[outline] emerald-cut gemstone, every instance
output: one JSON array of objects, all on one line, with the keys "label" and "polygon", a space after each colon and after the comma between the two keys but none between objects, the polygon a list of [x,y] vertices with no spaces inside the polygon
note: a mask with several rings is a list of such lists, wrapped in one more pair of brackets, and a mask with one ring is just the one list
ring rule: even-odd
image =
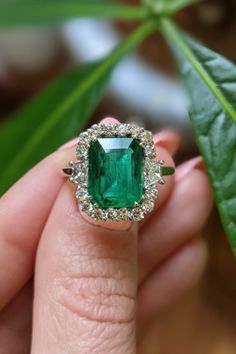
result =
[{"label": "emerald-cut gemstone", "polygon": [[105,209],[110,207],[115,208],[133,208],[136,202],[138,203],[141,201],[143,193],[143,150],[138,139],[127,137],[113,137],[111,138],[99,138],[90,145],[88,157],[89,157],[88,184],[88,192],[92,199],[92,202],[100,207]]}]

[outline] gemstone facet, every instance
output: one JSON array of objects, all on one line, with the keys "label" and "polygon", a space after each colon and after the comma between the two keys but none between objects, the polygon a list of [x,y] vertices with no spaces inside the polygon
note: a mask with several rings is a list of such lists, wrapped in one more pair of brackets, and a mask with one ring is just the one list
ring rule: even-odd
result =
[{"label": "gemstone facet", "polygon": [[91,198],[93,204],[95,204],[100,208],[106,209],[111,208],[117,209],[124,208],[134,208],[136,204],[139,204],[143,195],[143,165],[144,153],[139,140],[131,137],[101,137],[91,143],[88,152],[88,193]]}]

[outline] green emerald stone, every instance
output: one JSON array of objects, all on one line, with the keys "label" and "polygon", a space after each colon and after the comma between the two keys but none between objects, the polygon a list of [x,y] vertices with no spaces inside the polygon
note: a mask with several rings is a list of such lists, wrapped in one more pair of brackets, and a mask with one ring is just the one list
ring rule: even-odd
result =
[{"label": "green emerald stone", "polygon": [[100,207],[105,209],[110,207],[115,208],[133,208],[136,202],[138,203],[141,201],[143,193],[143,149],[140,145],[139,140],[128,137],[113,137],[111,138],[100,138],[91,144],[89,150],[88,191],[89,194],[92,198],[92,202]]}]

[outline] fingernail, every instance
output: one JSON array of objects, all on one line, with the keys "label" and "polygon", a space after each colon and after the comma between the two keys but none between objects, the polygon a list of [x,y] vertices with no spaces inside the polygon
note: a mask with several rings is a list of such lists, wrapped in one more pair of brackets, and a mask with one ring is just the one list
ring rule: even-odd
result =
[{"label": "fingernail", "polygon": [[173,156],[177,151],[179,147],[181,142],[181,138],[179,134],[173,131],[161,131],[161,132],[155,135],[154,136],[154,141],[155,145],[160,146],[164,148]]},{"label": "fingernail", "polygon": [[176,169],[175,179],[178,183],[178,181],[185,178],[192,170],[197,169],[203,171],[205,170],[203,160],[201,156],[196,157],[184,163]]},{"label": "fingernail", "polygon": [[107,117],[103,119],[102,119],[99,124],[119,124],[120,122],[116,119],[112,117]]}]

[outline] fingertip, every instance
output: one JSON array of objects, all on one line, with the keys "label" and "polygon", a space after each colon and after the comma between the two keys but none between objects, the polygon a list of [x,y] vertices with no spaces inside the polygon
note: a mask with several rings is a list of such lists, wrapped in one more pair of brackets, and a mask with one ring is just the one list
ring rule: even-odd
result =
[{"label": "fingertip", "polygon": [[116,119],[112,117],[107,117],[103,119],[102,119],[99,124],[118,124],[120,123],[119,120]]},{"label": "fingertip", "polygon": [[197,156],[179,165],[176,171],[175,178],[177,183],[180,180],[185,178],[191,171],[196,170],[204,171],[204,165],[203,160],[201,156]]},{"label": "fingertip", "polygon": [[166,149],[172,156],[176,153],[179,148],[181,142],[181,138],[180,134],[174,131],[168,130],[164,130],[154,135],[153,140],[154,138],[154,143]]}]

